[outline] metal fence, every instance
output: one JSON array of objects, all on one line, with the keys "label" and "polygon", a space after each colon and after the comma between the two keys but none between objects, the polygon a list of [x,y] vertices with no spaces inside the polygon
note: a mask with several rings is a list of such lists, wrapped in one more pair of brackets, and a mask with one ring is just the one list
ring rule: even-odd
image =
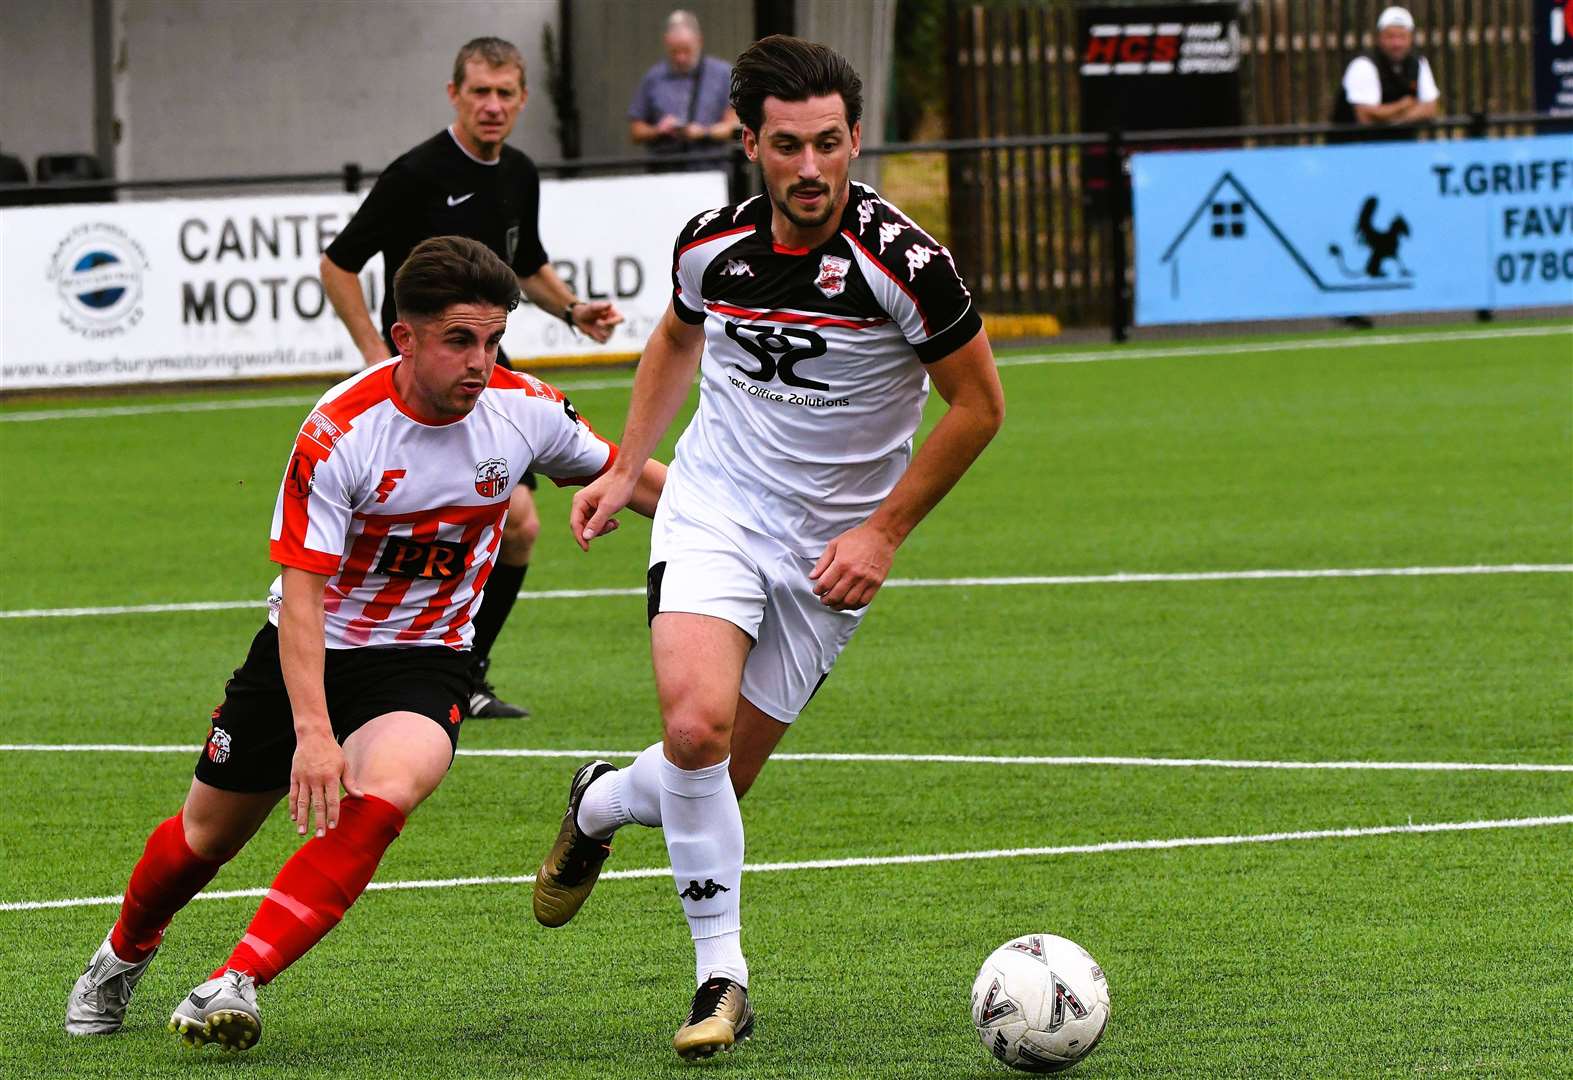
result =
[{"label": "metal fence", "polygon": [[[1068,324],[1102,324],[1111,317],[1123,231],[1112,227],[1103,195],[1125,181],[1103,156],[1111,146],[1135,147],[1311,144],[1337,139],[1339,130],[1328,125],[1343,69],[1355,54],[1375,46],[1375,21],[1386,0],[1257,0],[1241,8],[1241,128],[1224,131],[1114,134],[1082,131],[1077,4],[1024,2],[950,3],[947,15],[947,131],[981,149],[946,154],[948,243],[990,311],[1052,313]],[[1531,0],[1409,0],[1416,23],[1416,47],[1429,57],[1450,120],[1425,126],[1417,137],[1446,137],[1532,127]]]},{"label": "metal fence", "polygon": [[[1351,128],[1322,123],[1147,132],[1058,133],[865,146],[864,157],[884,162],[889,179],[898,160],[939,156],[944,164],[924,194],[939,212],[913,214],[920,224],[931,226],[948,245],[984,312],[1051,314],[1067,325],[1109,326],[1115,340],[1123,340],[1130,322],[1131,279],[1128,156],[1134,152],[1186,146],[1259,146],[1310,145],[1350,138]],[[352,162],[336,172],[130,181],[88,180],[40,185],[0,184],[0,205],[20,197],[31,203],[114,199],[118,193],[224,192],[242,189],[338,186],[355,193],[378,174]],[[1573,118],[1526,114],[1449,116],[1414,128],[1417,138],[1458,138],[1573,131]],[[537,163],[542,176],[565,178],[649,172],[653,167],[646,157],[616,157]],[[687,160],[729,170],[734,198],[757,190],[757,176],[738,147]],[[1094,212],[1085,187],[1084,156],[1096,154],[1103,187],[1111,194],[1106,212]]]}]

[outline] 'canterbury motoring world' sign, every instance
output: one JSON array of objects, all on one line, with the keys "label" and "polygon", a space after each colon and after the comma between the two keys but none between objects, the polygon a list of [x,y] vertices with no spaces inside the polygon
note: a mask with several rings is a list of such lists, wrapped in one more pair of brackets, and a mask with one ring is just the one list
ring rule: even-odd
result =
[{"label": "'canterbury motoring world' sign", "polygon": [[[321,254],[353,215],[360,200],[349,194],[304,194],[7,208],[0,218],[0,389],[236,379],[309,374],[349,374],[363,362],[324,294],[317,272]],[[529,309],[513,314],[503,344],[509,355],[527,364],[548,358],[637,353],[665,310],[671,294],[670,263],[673,240],[688,217],[727,201],[724,173],[542,181],[540,233],[557,272],[581,298],[614,300],[626,318],[609,343],[598,346],[547,313]],[[388,284],[379,255],[360,274],[367,306],[375,314]]]},{"label": "'canterbury motoring world' sign", "polygon": [[1529,138],[1137,154],[1132,157],[1136,262],[1136,321],[1139,325],[1440,310],[1469,310],[1573,304],[1573,134]]},{"label": "'canterbury motoring world' sign", "polygon": [[[1079,11],[1081,130],[1098,133],[1118,128],[1125,132],[1234,126],[1241,122],[1239,75],[1241,48],[1237,24],[1238,2],[1080,6]],[[1106,207],[1108,176],[1103,146],[1092,146],[1083,153],[1085,187],[1098,209]]]}]

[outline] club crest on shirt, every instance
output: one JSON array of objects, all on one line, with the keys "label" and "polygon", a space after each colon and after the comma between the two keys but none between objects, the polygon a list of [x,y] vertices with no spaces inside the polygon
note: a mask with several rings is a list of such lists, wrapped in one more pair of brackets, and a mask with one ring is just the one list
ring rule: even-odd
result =
[{"label": "club crest on shirt", "polygon": [[845,290],[847,272],[851,264],[851,259],[826,255],[821,258],[818,277],[815,282],[816,286],[828,299],[839,295]]},{"label": "club crest on shirt", "polygon": [[215,726],[210,731],[206,747],[207,756],[216,764],[223,764],[229,759],[231,747],[231,736],[225,729]]},{"label": "club crest on shirt", "polygon": [[509,477],[506,459],[494,458],[478,463],[475,482],[475,489],[482,498],[497,499],[507,488]]}]

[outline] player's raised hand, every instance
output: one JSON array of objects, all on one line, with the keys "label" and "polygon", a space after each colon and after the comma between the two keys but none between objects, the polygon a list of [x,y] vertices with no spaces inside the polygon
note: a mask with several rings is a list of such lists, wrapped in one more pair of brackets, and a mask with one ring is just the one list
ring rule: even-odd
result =
[{"label": "player's raised hand", "polygon": [[[310,734],[297,739],[297,747],[292,761],[289,806],[291,819],[296,823],[299,835],[306,835],[314,814],[316,824],[315,836],[324,836],[327,829],[336,828],[339,816],[340,781],[346,771],[342,749],[330,734]],[[350,788],[350,795],[360,793]]]},{"label": "player's raised hand", "polygon": [[619,524],[613,515],[627,506],[634,494],[637,478],[628,478],[615,469],[593,481],[574,495],[570,513],[570,526],[576,543],[585,551],[589,550],[590,541],[615,530]]},{"label": "player's raised hand", "polygon": [[831,540],[809,575],[815,583],[814,592],[827,607],[841,611],[856,610],[869,604],[888,576],[897,545],[886,533],[866,523],[850,529]]},{"label": "player's raised hand", "polygon": [[577,328],[598,343],[604,343],[609,340],[614,329],[624,321],[624,317],[609,300],[580,302],[575,304],[573,310],[573,319]]}]

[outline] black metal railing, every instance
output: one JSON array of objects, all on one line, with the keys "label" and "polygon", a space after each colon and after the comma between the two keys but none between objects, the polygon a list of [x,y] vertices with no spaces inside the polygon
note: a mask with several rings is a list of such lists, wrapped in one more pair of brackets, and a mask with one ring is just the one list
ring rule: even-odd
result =
[{"label": "black metal railing", "polygon": [[[949,210],[917,218],[947,243],[984,312],[1051,314],[1067,325],[1108,325],[1115,340],[1123,340],[1129,327],[1133,283],[1129,257],[1131,215],[1127,157],[1134,152],[1191,147],[1313,145],[1371,136],[1370,129],[1320,123],[1158,131],[1045,134],[1000,138],[967,138],[864,146],[863,157],[885,160],[887,181],[895,182],[894,159],[915,155],[944,155],[946,168],[933,196]],[[378,172],[351,162],[332,172],[137,180],[82,180],[36,184],[0,184],[0,205],[15,205],[19,196],[30,202],[98,201],[129,193],[181,190],[223,191],[246,188],[336,186],[355,193],[376,177]],[[641,155],[542,162],[536,166],[545,177],[575,177],[672,172],[707,164],[727,170],[734,198],[756,189],[757,181],[739,146],[667,161]],[[1386,136],[1413,132],[1420,138],[1479,137],[1573,131],[1573,118],[1521,112],[1491,116],[1477,113],[1382,130]],[[985,191],[985,198],[957,199],[954,186],[960,178],[968,192]],[[893,193],[887,183],[885,193],[901,204],[914,192]]]}]

